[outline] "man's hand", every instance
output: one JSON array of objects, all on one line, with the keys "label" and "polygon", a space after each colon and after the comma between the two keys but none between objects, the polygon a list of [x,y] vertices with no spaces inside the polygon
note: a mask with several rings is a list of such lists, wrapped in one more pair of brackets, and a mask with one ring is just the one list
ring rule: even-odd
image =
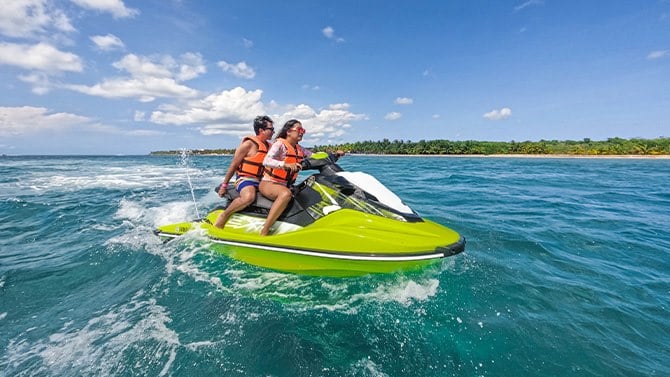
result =
[{"label": "man's hand", "polygon": [[228,187],[228,184],[229,183],[225,182],[221,184],[219,188],[218,195],[221,197],[223,197],[225,193],[226,192]]}]

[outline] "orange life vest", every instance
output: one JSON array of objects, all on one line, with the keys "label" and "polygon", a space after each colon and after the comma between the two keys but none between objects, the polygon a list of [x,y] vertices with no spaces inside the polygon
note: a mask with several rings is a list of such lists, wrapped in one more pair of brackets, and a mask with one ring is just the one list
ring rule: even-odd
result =
[{"label": "orange life vest", "polygon": [[257,148],[257,153],[250,157],[245,157],[237,169],[237,173],[238,177],[254,177],[259,179],[262,177],[264,169],[263,161],[268,152],[269,142],[260,140],[257,136],[253,135],[254,136],[248,136],[244,138],[243,142],[249,140],[256,144]]},{"label": "orange life vest", "polygon": [[[288,187],[297,179],[299,172],[291,174],[283,168],[265,168],[265,175],[271,178],[272,181],[279,183],[285,183]],[[278,139],[283,143],[287,150],[287,153],[284,160],[284,164],[299,163],[304,159],[304,154],[302,148],[297,145],[294,147],[284,139]]]}]

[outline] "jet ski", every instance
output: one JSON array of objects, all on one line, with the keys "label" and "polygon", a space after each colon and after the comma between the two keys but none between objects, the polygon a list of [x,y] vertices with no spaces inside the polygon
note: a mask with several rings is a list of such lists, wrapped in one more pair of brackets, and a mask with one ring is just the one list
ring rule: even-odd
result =
[{"label": "jet ski", "polygon": [[222,230],[213,226],[218,216],[239,193],[231,186],[224,195],[228,202],[211,211],[206,217],[193,221],[161,226],[153,232],[165,241],[179,237],[198,228],[211,242],[211,248],[234,259],[265,268],[297,274],[321,276],[358,276],[368,274],[418,270],[439,262],[444,258],[463,252],[466,240],[453,230],[421,217],[378,180],[367,173],[345,171],[336,163],[337,155],[321,152],[301,162],[303,170],[319,170],[292,188],[293,198],[284,212],[273,226],[268,236],[260,236],[260,232],[272,202],[258,192],[255,202],[243,210],[233,214]]}]

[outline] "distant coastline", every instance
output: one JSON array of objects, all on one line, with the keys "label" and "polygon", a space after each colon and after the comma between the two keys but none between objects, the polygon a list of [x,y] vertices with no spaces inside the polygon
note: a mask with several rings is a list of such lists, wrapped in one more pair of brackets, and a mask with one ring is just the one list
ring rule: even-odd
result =
[{"label": "distant coastline", "polygon": [[[347,156],[376,157],[418,157],[441,158],[518,158],[541,159],[595,159],[670,159],[670,154],[658,155],[579,155],[557,154],[493,154],[489,155],[475,154],[462,154],[458,155],[440,154],[412,154],[379,154],[357,153],[348,153]],[[196,154],[199,156],[209,157],[232,156],[232,153],[210,153],[206,154]],[[159,156],[175,155],[179,153],[172,154],[166,153],[156,154],[152,153],[152,155]]]},{"label": "distant coastline", "polygon": [[[632,139],[613,138],[597,141],[586,138],[580,141],[566,140],[515,141],[505,142],[479,141],[421,140],[417,142],[398,140],[365,141],[332,145],[316,145],[309,148],[315,151],[324,151],[343,150],[352,155],[399,156],[435,156],[458,157],[505,157],[528,158],[670,158],[670,138],[660,137],[653,139],[631,138]],[[194,155],[234,155],[235,149],[197,149],[191,150],[153,151],[150,155],[171,155],[188,153]]]}]

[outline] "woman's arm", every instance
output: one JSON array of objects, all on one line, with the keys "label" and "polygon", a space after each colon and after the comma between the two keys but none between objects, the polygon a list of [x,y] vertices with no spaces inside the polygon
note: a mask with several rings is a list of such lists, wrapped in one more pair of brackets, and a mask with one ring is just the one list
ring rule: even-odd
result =
[{"label": "woman's arm", "polygon": [[285,163],[284,162],[286,155],[286,149],[284,145],[281,141],[277,140],[272,145],[263,161],[263,165],[270,168],[283,168]]},{"label": "woman's arm", "polygon": [[311,149],[303,148],[302,146],[298,145],[298,147],[302,149],[303,154],[304,158],[308,158],[313,155],[313,151],[309,150]]}]

